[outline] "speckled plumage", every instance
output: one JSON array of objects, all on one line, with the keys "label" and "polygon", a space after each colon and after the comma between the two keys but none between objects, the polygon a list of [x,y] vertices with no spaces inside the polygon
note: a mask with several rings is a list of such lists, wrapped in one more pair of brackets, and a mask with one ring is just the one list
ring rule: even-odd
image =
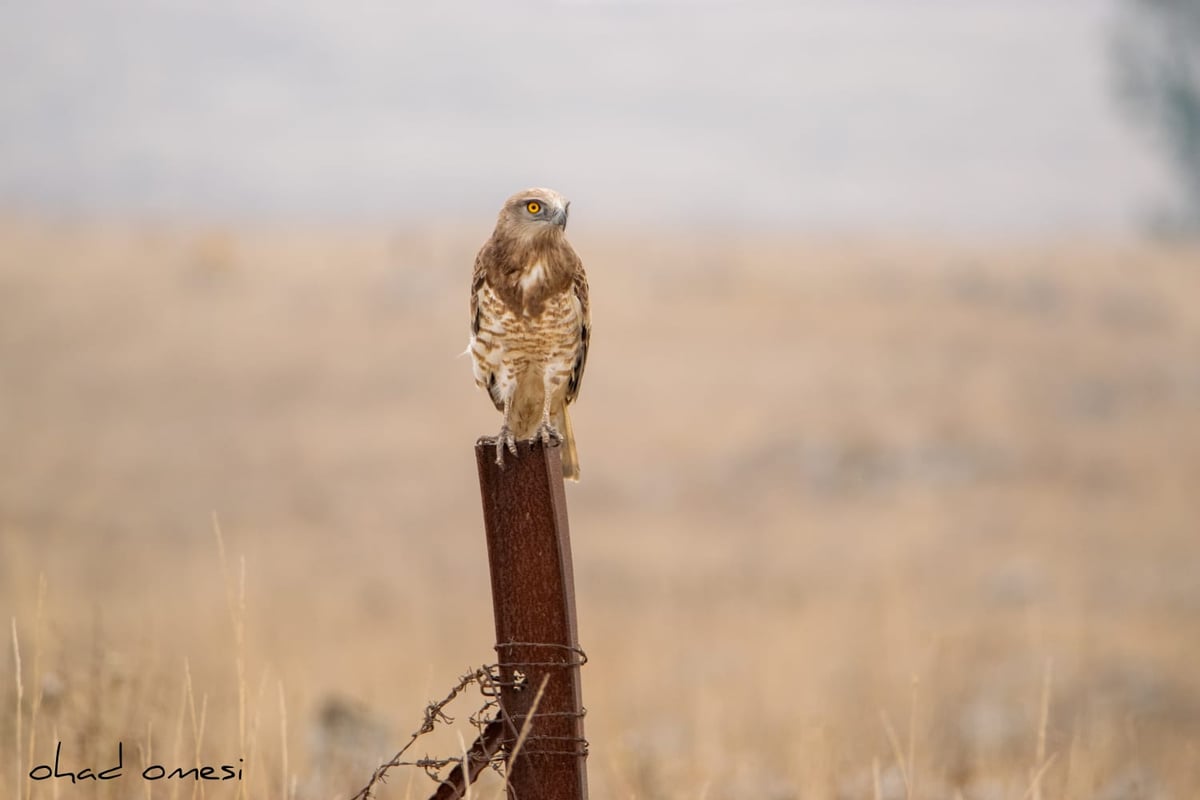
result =
[{"label": "speckled plumage", "polygon": [[476,259],[471,288],[471,337],[469,347],[476,384],[488,391],[496,408],[504,413],[504,422],[497,440],[497,460],[502,463],[505,446],[516,454],[512,439],[561,438],[564,477],[578,481],[579,467],[567,406],[576,399],[587,358],[590,333],[588,288],[582,262],[564,236],[569,203],[555,191],[536,187],[513,195],[502,206],[493,235],[482,247]]}]

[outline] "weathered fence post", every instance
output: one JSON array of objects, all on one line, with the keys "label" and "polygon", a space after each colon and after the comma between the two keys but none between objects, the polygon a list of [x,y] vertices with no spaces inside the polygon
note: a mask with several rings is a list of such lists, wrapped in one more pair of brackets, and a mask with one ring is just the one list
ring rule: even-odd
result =
[{"label": "weathered fence post", "polygon": [[[580,677],[583,654],[578,645],[573,570],[559,447],[545,447],[539,442],[518,442],[519,456],[506,455],[504,467],[495,464],[495,442],[481,439],[475,445],[489,558],[501,689],[500,700],[511,800],[587,800],[587,788]],[[512,750],[527,719],[531,726],[514,760]],[[531,718],[529,709],[544,678],[548,678],[540,703]]]}]

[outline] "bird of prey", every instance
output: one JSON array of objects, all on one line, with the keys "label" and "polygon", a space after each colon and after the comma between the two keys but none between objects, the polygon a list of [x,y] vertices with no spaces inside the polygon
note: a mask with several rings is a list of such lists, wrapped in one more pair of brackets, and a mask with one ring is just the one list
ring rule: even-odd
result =
[{"label": "bird of prey", "polygon": [[564,478],[578,481],[579,465],[567,406],[577,398],[588,354],[590,327],[588,287],[582,262],[564,236],[570,203],[557,192],[546,188],[531,188],[508,197],[501,209],[491,238],[483,245],[475,261],[470,298],[471,336],[469,346],[476,385],[487,390],[497,410],[503,411],[503,423],[496,441],[496,462],[503,466],[505,447],[515,456],[517,439],[539,438],[546,444],[561,442]]}]

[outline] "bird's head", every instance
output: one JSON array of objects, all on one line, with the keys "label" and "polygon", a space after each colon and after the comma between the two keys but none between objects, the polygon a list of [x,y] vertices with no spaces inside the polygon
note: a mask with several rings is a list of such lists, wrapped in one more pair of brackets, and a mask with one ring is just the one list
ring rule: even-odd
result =
[{"label": "bird's head", "polygon": [[497,230],[502,229],[513,235],[534,238],[561,236],[566,227],[570,202],[557,192],[546,188],[532,188],[516,193],[507,199],[500,212],[497,223]]}]

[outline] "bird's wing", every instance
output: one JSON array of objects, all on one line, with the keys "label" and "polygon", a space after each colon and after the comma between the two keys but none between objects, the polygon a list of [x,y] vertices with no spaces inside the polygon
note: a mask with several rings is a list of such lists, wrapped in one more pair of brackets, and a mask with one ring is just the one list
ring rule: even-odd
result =
[{"label": "bird's wing", "polygon": [[487,287],[486,275],[489,259],[495,257],[486,243],[477,256],[473,272],[470,295],[470,313],[471,343],[469,347],[473,360],[474,371],[477,384],[486,390],[498,410],[503,410],[503,401],[497,397],[495,390],[496,386],[496,377],[492,363],[487,356],[475,349],[477,345],[487,348],[496,344],[488,339],[477,343],[477,338],[484,322],[481,317],[483,310],[479,297]]},{"label": "bird's wing", "polygon": [[472,337],[477,336],[480,329],[480,317],[479,294],[484,284],[485,276],[484,257],[487,249],[486,245],[478,253],[475,261],[470,292],[470,320]]},{"label": "bird's wing", "polygon": [[575,361],[568,383],[566,397],[566,403],[572,403],[578,394],[587,360],[591,331],[590,315],[589,292],[586,275],[580,262],[574,272],[572,289],[580,307],[580,322],[581,326],[579,344]]}]

